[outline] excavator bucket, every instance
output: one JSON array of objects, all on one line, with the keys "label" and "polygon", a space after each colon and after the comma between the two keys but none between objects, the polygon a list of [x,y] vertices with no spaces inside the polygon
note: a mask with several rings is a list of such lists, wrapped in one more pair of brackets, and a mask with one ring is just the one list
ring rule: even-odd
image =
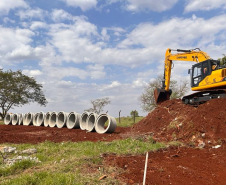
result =
[{"label": "excavator bucket", "polygon": [[172,94],[172,90],[170,88],[169,91],[167,91],[164,89],[162,89],[156,88],[154,92],[154,96],[156,104],[159,104],[165,101],[170,99],[170,95]]}]

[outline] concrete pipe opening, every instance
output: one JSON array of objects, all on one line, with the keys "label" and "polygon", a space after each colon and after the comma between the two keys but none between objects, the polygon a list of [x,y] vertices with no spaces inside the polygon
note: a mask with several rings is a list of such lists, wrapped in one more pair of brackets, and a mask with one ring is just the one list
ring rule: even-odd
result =
[{"label": "concrete pipe opening", "polygon": [[88,112],[84,112],[81,117],[80,126],[81,130],[87,130],[87,119],[90,113]]},{"label": "concrete pipe opening", "polygon": [[38,118],[39,114],[40,113],[35,113],[33,117],[33,124],[34,126],[38,126],[37,123]]},{"label": "concrete pipe opening", "polygon": [[32,113],[27,113],[26,117],[25,118],[25,122],[24,120],[23,125],[27,126],[32,125],[32,122],[34,114]]},{"label": "concrete pipe opening", "polygon": [[18,125],[19,123],[19,114],[15,113],[17,114],[13,114],[12,119],[12,125]]},{"label": "concrete pipe opening", "polygon": [[44,119],[44,126],[47,127],[49,126],[50,116],[51,116],[51,112],[47,112]]},{"label": "concrete pipe opening", "polygon": [[57,122],[57,112],[52,112],[52,114],[50,116],[49,122],[49,126],[53,128],[54,127],[56,126]]},{"label": "concrete pipe opening", "polygon": [[45,113],[44,112],[40,112],[37,119],[37,126],[43,126],[44,124]]},{"label": "concrete pipe opening", "polygon": [[4,119],[4,123],[5,125],[9,125],[12,124],[12,114],[8,113],[7,113]]},{"label": "concrete pipe opening", "polygon": [[68,129],[79,128],[80,128],[80,126],[81,114],[79,114],[75,112],[71,112],[68,116],[67,122],[66,124]]},{"label": "concrete pipe opening", "polygon": [[59,112],[57,116],[57,119],[56,123],[58,128],[61,128],[66,127],[67,120],[68,114],[69,113],[63,112]]},{"label": "concrete pipe opening", "polygon": [[23,113],[19,115],[19,125],[23,125],[23,122],[25,118],[24,119],[25,115]]},{"label": "concrete pipe opening", "polygon": [[107,114],[103,114],[99,115],[96,122],[95,127],[96,132],[100,134],[109,133],[113,133],[115,130],[117,126],[117,123],[115,118],[110,116]]},{"label": "concrete pipe opening", "polygon": [[87,130],[90,132],[95,132],[95,125],[98,115],[95,113],[90,113],[87,119]]}]

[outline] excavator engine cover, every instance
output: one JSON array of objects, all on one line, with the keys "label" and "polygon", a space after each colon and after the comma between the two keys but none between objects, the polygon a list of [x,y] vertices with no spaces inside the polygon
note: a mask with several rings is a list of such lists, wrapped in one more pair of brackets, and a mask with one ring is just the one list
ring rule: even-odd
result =
[{"label": "excavator engine cover", "polygon": [[167,91],[164,89],[156,88],[154,92],[154,96],[156,104],[159,104],[165,101],[170,99],[170,95],[172,94],[172,90],[170,88],[169,91]]}]

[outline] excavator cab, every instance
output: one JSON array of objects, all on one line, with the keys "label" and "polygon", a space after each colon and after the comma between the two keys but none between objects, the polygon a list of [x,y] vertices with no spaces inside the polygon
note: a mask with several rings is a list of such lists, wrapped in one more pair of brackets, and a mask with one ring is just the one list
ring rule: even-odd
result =
[{"label": "excavator cab", "polygon": [[198,63],[194,65],[193,65],[191,70],[188,71],[190,71],[191,83],[191,87],[195,87],[199,86],[199,84],[206,76],[211,75],[212,71],[219,69],[219,61],[217,60],[213,60],[209,59],[209,60],[204,61],[200,63]]}]

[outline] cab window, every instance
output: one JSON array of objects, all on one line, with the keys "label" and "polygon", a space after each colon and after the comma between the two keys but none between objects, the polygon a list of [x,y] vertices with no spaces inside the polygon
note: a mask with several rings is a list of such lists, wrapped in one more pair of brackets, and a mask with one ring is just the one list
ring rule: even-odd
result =
[{"label": "cab window", "polygon": [[202,67],[201,64],[196,66],[193,68],[193,79],[192,77],[193,81],[193,86],[197,86],[201,80],[202,78],[202,70],[201,72]]}]

